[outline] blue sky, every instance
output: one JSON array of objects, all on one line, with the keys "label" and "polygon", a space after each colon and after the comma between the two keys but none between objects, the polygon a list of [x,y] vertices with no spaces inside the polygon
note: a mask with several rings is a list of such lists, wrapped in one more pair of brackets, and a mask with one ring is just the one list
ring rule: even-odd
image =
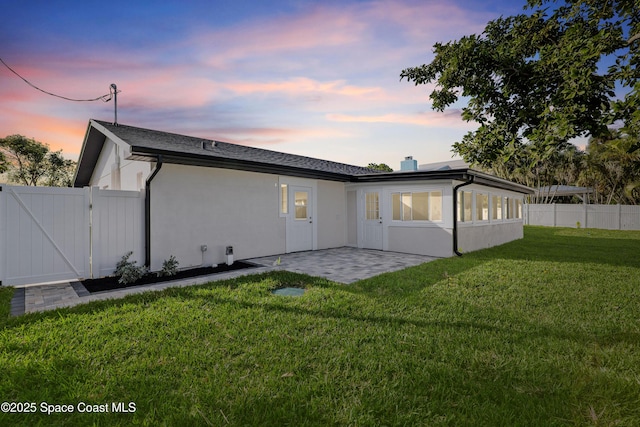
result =
[{"label": "blue sky", "polygon": [[[429,87],[398,81],[401,69],[431,61],[433,44],[481,32],[488,20],[521,12],[524,1],[318,1],[239,1],[230,2],[208,1],[109,1],[3,1],[3,24],[0,28],[0,57],[17,72],[42,89],[71,98],[94,98],[108,93],[111,82],[118,85],[118,123],[214,139],[360,165],[386,163],[396,170],[404,156],[413,155],[421,164],[451,159],[451,145],[475,126],[460,120],[460,104],[443,113],[430,110]],[[70,158],[77,158],[89,118],[113,121],[113,102],[70,102],[39,93],[2,66],[0,76],[0,137],[18,133],[49,144],[53,150],[61,149]]]}]

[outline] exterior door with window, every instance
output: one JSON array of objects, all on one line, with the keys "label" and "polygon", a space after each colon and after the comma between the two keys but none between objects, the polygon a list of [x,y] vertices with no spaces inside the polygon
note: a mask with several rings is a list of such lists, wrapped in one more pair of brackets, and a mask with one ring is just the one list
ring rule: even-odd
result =
[{"label": "exterior door with window", "polygon": [[377,190],[364,190],[363,201],[364,207],[363,212],[364,216],[363,221],[363,226],[362,247],[370,249],[383,250],[383,233],[381,191]]},{"label": "exterior door with window", "polygon": [[287,252],[295,252],[300,251],[313,250],[313,232],[314,228],[313,219],[313,193],[311,187],[289,186],[289,214],[287,224]]}]

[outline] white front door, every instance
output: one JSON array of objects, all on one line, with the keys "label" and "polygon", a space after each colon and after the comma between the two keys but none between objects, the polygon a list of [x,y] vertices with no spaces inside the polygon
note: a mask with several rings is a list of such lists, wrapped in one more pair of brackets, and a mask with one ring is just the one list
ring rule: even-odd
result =
[{"label": "white front door", "polygon": [[364,216],[363,221],[363,230],[362,247],[364,248],[382,250],[383,248],[383,234],[382,213],[381,192],[378,190],[365,190],[363,199],[364,207],[363,211]]},{"label": "white front door", "polygon": [[313,219],[313,194],[312,187],[290,186],[289,193],[289,214],[287,224],[287,252],[293,252],[311,250],[313,249],[313,232],[314,228]]}]

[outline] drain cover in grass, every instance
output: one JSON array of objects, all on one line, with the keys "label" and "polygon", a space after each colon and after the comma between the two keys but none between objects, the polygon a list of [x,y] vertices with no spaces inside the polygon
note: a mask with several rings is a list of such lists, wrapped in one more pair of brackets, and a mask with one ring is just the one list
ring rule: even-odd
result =
[{"label": "drain cover in grass", "polygon": [[300,288],[299,288],[285,287],[287,288],[282,288],[272,291],[273,294],[283,296],[300,296],[304,294],[305,290]]}]

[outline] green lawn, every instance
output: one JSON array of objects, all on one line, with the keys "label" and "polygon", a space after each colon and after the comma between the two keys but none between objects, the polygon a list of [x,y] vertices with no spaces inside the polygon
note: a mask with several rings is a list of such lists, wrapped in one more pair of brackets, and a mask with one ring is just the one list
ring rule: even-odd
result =
[{"label": "green lawn", "polygon": [[[0,413],[0,425],[87,426],[139,425],[216,426],[392,425],[467,426],[640,425],[640,232],[526,227],[523,240],[461,257],[441,260],[348,285],[338,285],[322,279],[281,272],[246,277],[203,286],[175,289],[8,319],[11,289],[0,289],[0,401],[35,403],[36,414]],[[284,285],[304,286],[308,291],[301,297],[277,297],[269,291]],[[42,414],[42,403],[73,405],[74,413]],[[78,413],[80,404],[108,405],[109,413]],[[135,403],[135,412],[113,413],[112,402]]]}]

